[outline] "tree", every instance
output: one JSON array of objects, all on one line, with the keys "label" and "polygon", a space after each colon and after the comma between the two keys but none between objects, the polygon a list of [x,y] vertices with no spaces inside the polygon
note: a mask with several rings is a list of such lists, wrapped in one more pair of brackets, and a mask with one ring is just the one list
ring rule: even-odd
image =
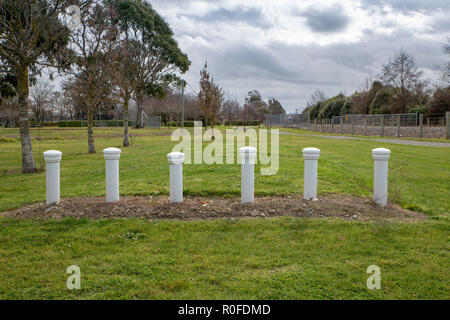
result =
[{"label": "tree", "polygon": [[423,72],[418,69],[414,56],[413,56],[401,50],[397,53],[395,53],[394,58],[389,60],[389,63],[383,65],[382,70],[378,77],[385,85],[391,87],[395,96],[397,108],[399,112],[407,112],[412,101],[412,97],[411,92],[418,86],[424,85],[427,83],[421,79]]},{"label": "tree", "polygon": [[430,104],[429,113],[432,114],[439,114],[444,113],[448,111],[450,111],[450,86],[446,87],[448,88],[437,88],[435,92],[434,93],[432,100]]},{"label": "tree", "polygon": [[324,92],[320,90],[316,90],[310,97],[307,103],[307,108],[313,107],[314,106],[318,104],[316,103],[324,102],[327,98]]},{"label": "tree", "polygon": [[120,102],[123,106],[124,117],[123,122],[124,129],[123,138],[123,147],[128,147],[129,145],[128,133],[129,109],[129,103],[135,88],[136,82],[136,75],[137,69],[136,58],[139,54],[139,49],[133,40],[122,40],[115,50],[115,54],[113,60],[113,64],[114,82],[118,89],[118,95]]},{"label": "tree", "polygon": [[250,117],[254,117],[258,120],[260,124],[265,121],[265,115],[269,112],[267,103],[265,103],[262,99],[261,94],[256,90],[251,90],[253,91],[249,91],[247,96],[245,100],[247,107],[247,111]]},{"label": "tree", "polygon": [[280,102],[278,100],[274,98],[270,98],[268,102],[269,107],[268,108],[269,113],[272,114],[284,114],[286,113]]},{"label": "tree", "polygon": [[144,102],[146,98],[155,97],[161,99],[166,93],[166,89],[169,85],[182,82],[178,75],[187,71],[189,67],[190,63],[187,57],[180,49],[177,42],[173,39],[173,33],[166,21],[152,8],[150,4],[141,0],[115,0],[114,2],[118,17],[117,22],[126,40],[133,40],[135,49],[137,54],[133,56],[133,60],[135,72],[134,90],[137,109],[136,128],[143,127],[143,120],[142,115]]},{"label": "tree", "polygon": [[239,119],[242,112],[242,110],[240,106],[238,101],[229,97],[224,101],[223,105],[222,112],[223,117],[228,121],[231,121]]},{"label": "tree", "polygon": [[[447,87],[448,86],[450,85],[450,62],[449,60],[441,69],[441,79]],[[443,48],[443,50],[444,54],[449,55],[450,55],[450,38],[447,39],[447,43]]]},{"label": "tree", "polygon": [[215,140],[214,132],[214,128],[219,114],[221,110],[223,104],[224,96],[223,90],[218,86],[210,76],[207,70],[207,63],[206,61],[203,68],[200,72],[201,77],[200,82],[200,88],[198,96],[199,103],[206,117],[209,119],[212,131],[212,135],[211,139]]},{"label": "tree", "polygon": [[19,119],[22,155],[22,172],[27,173],[36,171],[32,150],[29,121],[29,87],[30,71],[38,73],[43,66],[51,66],[66,67],[69,62],[66,46],[68,42],[69,29],[62,24],[57,15],[65,10],[66,1],[60,0],[0,0],[0,57],[2,61],[2,73],[6,70],[14,75],[17,81],[17,93],[20,115]]},{"label": "tree", "polygon": [[39,126],[42,120],[45,114],[46,110],[49,110],[50,105],[53,91],[53,87],[45,80],[40,80],[36,85],[31,88],[31,108],[34,115],[34,119]]},{"label": "tree", "polygon": [[75,62],[77,67],[74,71],[74,87],[79,90],[79,104],[87,114],[88,122],[87,130],[88,132],[88,153],[96,153],[93,133],[94,117],[94,112],[99,110],[106,104],[110,104],[111,96],[113,87],[112,66],[114,55],[113,49],[118,36],[118,31],[114,23],[115,13],[112,6],[95,0],[87,0],[80,5],[80,27],[72,30],[70,37],[73,49],[77,55]]}]

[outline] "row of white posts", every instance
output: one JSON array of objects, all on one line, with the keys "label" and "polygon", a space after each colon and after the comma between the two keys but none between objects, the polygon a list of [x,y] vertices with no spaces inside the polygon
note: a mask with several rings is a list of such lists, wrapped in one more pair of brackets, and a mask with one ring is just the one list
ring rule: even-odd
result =
[{"label": "row of white posts", "polygon": [[[382,148],[377,148],[372,150],[372,154],[374,161],[374,201],[378,204],[383,206],[387,205],[388,174],[388,160],[390,156],[390,150]],[[239,149],[241,160],[241,203],[254,203],[254,168],[257,152],[256,147],[243,147]],[[56,150],[50,150],[43,153],[46,164],[46,204],[59,203],[60,199],[60,164],[62,153]],[[103,150],[106,163],[106,202],[110,203],[119,201],[119,162],[121,150],[117,148],[108,148]],[[315,148],[303,148],[304,166],[304,186],[303,199],[315,199],[317,196],[317,185],[318,159],[320,155],[320,150]],[[173,203],[178,203],[183,201],[183,180],[182,167],[184,160],[184,153],[178,152],[172,152],[167,155],[168,161],[170,168],[170,201]]]}]

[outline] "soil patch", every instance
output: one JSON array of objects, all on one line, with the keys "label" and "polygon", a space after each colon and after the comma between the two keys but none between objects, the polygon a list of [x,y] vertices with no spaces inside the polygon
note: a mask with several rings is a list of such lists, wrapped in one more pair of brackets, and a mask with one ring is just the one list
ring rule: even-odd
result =
[{"label": "soil patch", "polygon": [[14,210],[2,213],[2,215],[19,219],[37,218],[50,219],[60,219],[69,217],[94,219],[119,218],[174,219],[191,220],[232,219],[248,217],[253,218],[263,218],[284,216],[310,218],[337,218],[353,220],[374,221],[415,221],[427,219],[424,214],[407,210],[394,205],[389,205],[383,208],[376,205],[370,199],[358,197],[334,195],[319,198],[319,201],[306,201],[296,196],[257,197],[254,204],[241,204],[239,198],[201,197],[185,197],[183,203],[171,205],[168,196],[122,197],[118,203],[107,204],[104,197],[65,198],[61,200],[61,204],[48,206],[44,203],[36,203]]}]

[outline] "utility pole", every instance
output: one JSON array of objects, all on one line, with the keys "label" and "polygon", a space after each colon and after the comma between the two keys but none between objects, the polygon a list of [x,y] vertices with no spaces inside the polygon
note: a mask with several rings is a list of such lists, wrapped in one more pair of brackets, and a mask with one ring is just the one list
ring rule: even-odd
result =
[{"label": "utility pole", "polygon": [[181,126],[184,130],[184,92],[185,82],[186,81],[182,80],[182,95],[181,112]]}]

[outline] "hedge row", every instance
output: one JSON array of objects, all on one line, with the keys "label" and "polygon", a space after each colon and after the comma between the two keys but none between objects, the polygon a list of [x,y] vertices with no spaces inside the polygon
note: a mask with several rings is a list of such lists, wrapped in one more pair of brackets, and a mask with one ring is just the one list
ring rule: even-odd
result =
[{"label": "hedge row", "polygon": [[[167,122],[166,126],[177,127],[181,127],[181,122],[177,122],[173,121],[171,122]],[[194,123],[196,122],[192,121],[184,121],[184,127],[194,127]]]},{"label": "hedge row", "polygon": [[[94,120],[94,126],[119,127],[123,126],[124,122],[123,120]],[[75,120],[71,120],[69,121],[58,121],[58,127],[87,127],[88,122],[86,121]],[[128,121],[128,125],[130,126],[132,125],[132,121]]]},{"label": "hedge row", "polygon": [[[58,122],[41,122],[40,125],[42,127],[54,126],[58,126]],[[38,125],[36,121],[30,121],[30,126],[36,126]]]},{"label": "hedge row", "polygon": [[261,123],[257,120],[253,120],[245,122],[241,120],[237,120],[239,121],[225,121],[225,125],[228,126],[245,126],[243,125],[252,126],[257,126]]},{"label": "hedge row", "polygon": [[[253,120],[245,122],[241,120],[237,121],[225,121],[225,125],[228,126],[259,126],[259,124],[260,124],[258,120]],[[168,122],[167,121],[166,126],[177,127],[181,127],[181,122],[177,122],[173,121],[172,122]],[[184,124],[185,127],[194,127],[194,125],[195,121],[185,121]],[[221,124],[216,124],[219,125]]]}]

